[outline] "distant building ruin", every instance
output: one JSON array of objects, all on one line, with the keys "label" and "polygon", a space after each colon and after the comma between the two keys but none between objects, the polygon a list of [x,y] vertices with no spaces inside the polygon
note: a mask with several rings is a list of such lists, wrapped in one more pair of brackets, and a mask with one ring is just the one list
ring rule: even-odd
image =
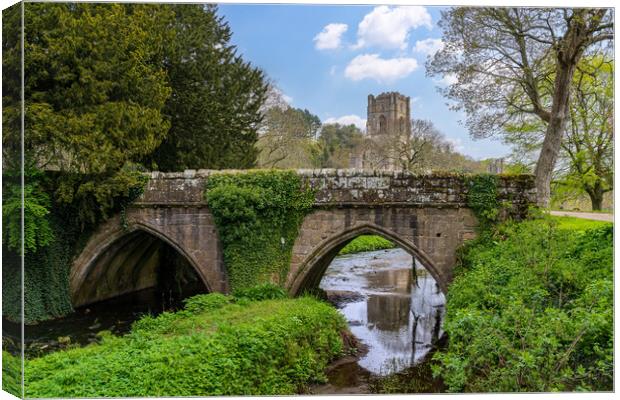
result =
[{"label": "distant building ruin", "polygon": [[391,170],[399,168],[399,156],[400,144],[405,142],[411,133],[411,121],[410,98],[397,92],[386,92],[375,97],[371,93],[368,97],[366,133],[366,142],[362,149],[353,156],[351,161],[352,167],[368,169]]}]

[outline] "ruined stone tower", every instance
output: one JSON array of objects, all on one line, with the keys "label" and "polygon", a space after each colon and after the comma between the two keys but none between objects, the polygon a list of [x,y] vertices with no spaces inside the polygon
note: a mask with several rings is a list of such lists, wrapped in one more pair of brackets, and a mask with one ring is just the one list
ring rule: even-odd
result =
[{"label": "ruined stone tower", "polygon": [[397,92],[380,93],[376,98],[372,94],[368,96],[367,119],[367,132],[368,144],[363,155],[363,168],[370,169],[397,169],[399,165],[399,151],[405,141],[411,133],[410,97],[405,96]]}]

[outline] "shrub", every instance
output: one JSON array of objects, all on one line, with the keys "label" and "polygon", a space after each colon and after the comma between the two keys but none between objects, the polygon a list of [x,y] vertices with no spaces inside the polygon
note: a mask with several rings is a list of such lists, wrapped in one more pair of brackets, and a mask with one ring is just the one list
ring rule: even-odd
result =
[{"label": "shrub", "polygon": [[341,355],[343,348],[341,332],[347,328],[343,317],[331,306],[311,298],[285,299],[248,302],[241,304],[230,302],[231,298],[218,294],[201,295],[187,302],[188,309],[175,313],[164,313],[157,317],[146,317],[135,324],[131,333],[123,337],[104,336],[101,343],[54,353],[36,359],[26,360],[26,396],[31,397],[113,397],[240,395],[277,395],[303,392],[308,384],[325,379],[323,372],[328,362]]},{"label": "shrub", "polygon": [[450,391],[483,392],[594,390],[613,390],[613,245],[611,224],[586,232],[558,228],[551,219],[502,224],[493,235],[488,232],[461,254],[461,265],[448,291],[446,320],[444,326],[449,338],[448,349],[435,355],[439,364],[434,371],[444,379]]},{"label": "shrub", "polygon": [[236,299],[245,299],[251,301],[257,301],[277,299],[283,299],[287,297],[287,294],[284,289],[278,286],[273,284],[268,283],[266,284],[259,285],[249,288],[236,290],[233,294]]}]

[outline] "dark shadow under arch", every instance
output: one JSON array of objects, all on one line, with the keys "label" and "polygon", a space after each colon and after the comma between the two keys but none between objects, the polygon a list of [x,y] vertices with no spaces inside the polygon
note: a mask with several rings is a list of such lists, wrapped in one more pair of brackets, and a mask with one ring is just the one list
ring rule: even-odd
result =
[{"label": "dark shadow under arch", "polygon": [[417,248],[414,244],[402,239],[396,234],[379,226],[372,224],[364,224],[347,230],[324,241],[309,255],[300,267],[292,283],[291,283],[289,292],[293,295],[297,296],[304,292],[317,288],[325,272],[333,260],[338,254],[343,247],[356,237],[365,234],[375,234],[383,237],[391,241],[413,256],[426,268],[437,283],[444,294],[447,290],[446,284],[442,278],[440,273],[428,256],[421,250]]},{"label": "dark shadow under arch", "polygon": [[210,286],[193,259],[175,242],[161,233],[143,224],[135,223],[127,229],[114,230],[98,247],[95,243],[95,253],[82,263],[75,266],[78,270],[73,272],[71,277],[72,303],[77,307],[150,288],[182,292],[183,284],[196,281],[204,288],[203,292],[212,292]]}]

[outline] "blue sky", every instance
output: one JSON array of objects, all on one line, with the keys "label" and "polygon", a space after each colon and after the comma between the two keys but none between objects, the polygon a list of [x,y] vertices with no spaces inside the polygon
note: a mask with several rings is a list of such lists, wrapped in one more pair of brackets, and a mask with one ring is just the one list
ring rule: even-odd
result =
[{"label": "blue sky", "polygon": [[449,110],[444,97],[435,88],[444,84],[437,79],[426,77],[424,65],[427,55],[440,45],[441,32],[437,26],[440,15],[440,7],[339,6],[319,5],[263,5],[221,4],[219,10],[233,30],[232,41],[246,60],[263,69],[289,99],[291,106],[308,109],[324,121],[355,122],[362,127],[366,116],[367,95],[389,91],[398,91],[412,98],[412,118],[429,119],[454,143],[457,150],[475,158],[499,157],[508,155],[510,149],[498,140],[472,140],[459,120],[465,119],[463,114]]}]

